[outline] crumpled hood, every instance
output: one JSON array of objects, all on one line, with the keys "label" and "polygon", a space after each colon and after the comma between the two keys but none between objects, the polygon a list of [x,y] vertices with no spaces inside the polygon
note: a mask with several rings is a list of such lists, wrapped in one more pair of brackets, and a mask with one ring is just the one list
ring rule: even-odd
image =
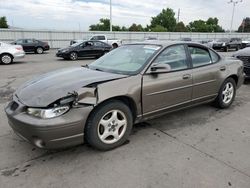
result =
[{"label": "crumpled hood", "polygon": [[18,88],[14,95],[25,105],[32,107],[46,107],[50,104],[61,98],[67,96],[71,92],[79,90],[83,87],[93,83],[107,81],[127,77],[127,75],[116,74],[104,72],[97,71],[82,67],[76,67],[70,68],[62,69],[45,74],[41,75],[32,80],[25,83],[25,84]]}]

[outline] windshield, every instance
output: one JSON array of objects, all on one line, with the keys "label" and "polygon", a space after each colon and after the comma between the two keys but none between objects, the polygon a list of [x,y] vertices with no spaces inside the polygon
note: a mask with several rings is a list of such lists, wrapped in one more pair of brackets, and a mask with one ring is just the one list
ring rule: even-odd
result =
[{"label": "windshield", "polygon": [[161,46],[157,45],[139,44],[137,45],[128,45],[122,46],[110,52],[89,65],[89,68],[102,71],[115,73],[122,74],[134,74],[141,70],[146,64],[161,47]]},{"label": "windshield", "polygon": [[73,44],[70,46],[75,47],[81,44],[82,43],[84,42],[77,42]]}]

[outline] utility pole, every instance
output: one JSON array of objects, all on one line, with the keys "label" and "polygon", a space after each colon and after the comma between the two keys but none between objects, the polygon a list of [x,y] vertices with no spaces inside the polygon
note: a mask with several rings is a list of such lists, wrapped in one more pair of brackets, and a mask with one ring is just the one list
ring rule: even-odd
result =
[{"label": "utility pole", "polygon": [[179,7],[178,12],[177,23],[179,23],[180,19],[180,9]]},{"label": "utility pole", "polygon": [[112,32],[112,0],[110,0],[110,32]]},{"label": "utility pole", "polygon": [[243,2],[243,0],[231,0],[227,3],[231,4],[232,2],[233,6],[233,9],[231,23],[230,29],[230,33],[232,33],[233,21],[234,20],[235,6],[239,3]]}]

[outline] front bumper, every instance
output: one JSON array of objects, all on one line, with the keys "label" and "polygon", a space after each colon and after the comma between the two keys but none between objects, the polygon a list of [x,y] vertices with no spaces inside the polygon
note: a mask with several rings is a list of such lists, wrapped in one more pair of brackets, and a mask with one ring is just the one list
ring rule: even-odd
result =
[{"label": "front bumper", "polygon": [[[84,127],[89,114],[93,108],[92,106],[86,106],[79,108],[74,107],[70,111],[63,115],[55,118],[49,119],[43,119],[37,118],[27,114],[26,111],[27,107],[26,107],[19,102],[15,102],[10,102],[5,109],[8,119],[9,124],[12,128],[16,134],[37,147],[46,149],[50,149],[63,148],[71,146],[80,144],[84,142],[84,136],[83,138],[84,131]],[[18,107],[16,109],[12,106],[17,103]]]},{"label": "front bumper", "polygon": [[64,58],[68,58],[69,56],[69,54],[67,53],[57,52],[56,55],[58,57]]},{"label": "front bumper", "polygon": [[218,50],[223,49],[227,46],[223,46],[222,44],[214,44],[212,47],[212,48]]}]

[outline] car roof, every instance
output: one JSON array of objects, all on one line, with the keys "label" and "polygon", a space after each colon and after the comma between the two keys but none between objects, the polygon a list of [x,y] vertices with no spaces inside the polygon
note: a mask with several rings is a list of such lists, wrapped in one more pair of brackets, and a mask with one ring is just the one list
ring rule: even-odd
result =
[{"label": "car roof", "polygon": [[191,41],[163,41],[157,40],[153,41],[151,40],[149,41],[138,42],[132,43],[127,44],[129,45],[133,45],[140,44],[144,45],[142,44],[149,45],[159,45],[165,47],[173,45],[182,44],[186,44],[198,46],[205,47],[207,48],[208,47],[204,45],[197,42]]}]

